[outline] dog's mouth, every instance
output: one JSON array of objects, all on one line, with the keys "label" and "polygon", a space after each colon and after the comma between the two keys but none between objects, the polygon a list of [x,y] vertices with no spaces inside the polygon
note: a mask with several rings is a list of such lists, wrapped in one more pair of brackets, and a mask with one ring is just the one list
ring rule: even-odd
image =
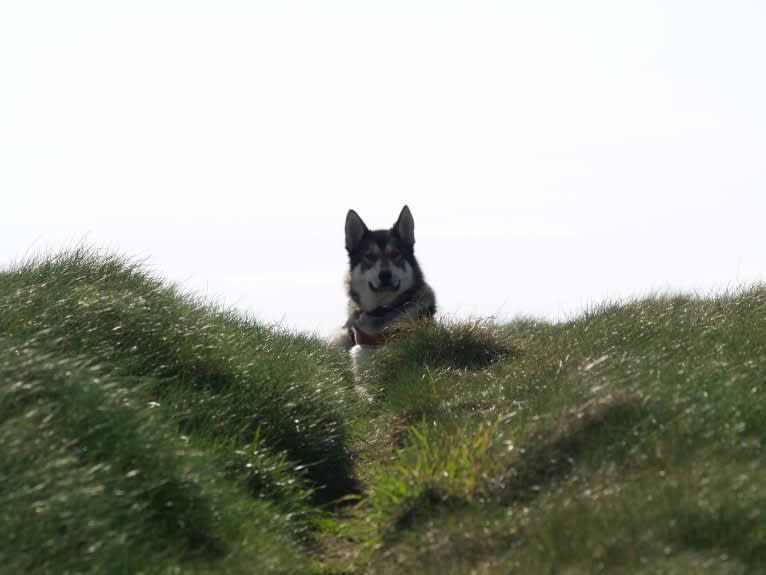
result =
[{"label": "dog's mouth", "polygon": [[397,281],[396,283],[390,282],[392,283],[386,283],[375,286],[372,282],[368,282],[370,289],[374,292],[394,292],[398,291],[400,286],[401,282]]}]

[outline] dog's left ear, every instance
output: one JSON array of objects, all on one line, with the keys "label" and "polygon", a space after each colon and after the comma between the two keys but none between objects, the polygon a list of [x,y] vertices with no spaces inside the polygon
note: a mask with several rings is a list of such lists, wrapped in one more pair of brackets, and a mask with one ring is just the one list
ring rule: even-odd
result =
[{"label": "dog's left ear", "polygon": [[368,229],[359,215],[353,210],[349,210],[347,214],[345,225],[345,242],[346,248],[349,253],[353,252],[361,241],[364,236],[368,231]]},{"label": "dog's left ear", "polygon": [[414,245],[415,241],[414,232],[414,220],[408,206],[405,205],[401,211],[397,221],[394,225],[393,229],[404,242],[409,245]]}]

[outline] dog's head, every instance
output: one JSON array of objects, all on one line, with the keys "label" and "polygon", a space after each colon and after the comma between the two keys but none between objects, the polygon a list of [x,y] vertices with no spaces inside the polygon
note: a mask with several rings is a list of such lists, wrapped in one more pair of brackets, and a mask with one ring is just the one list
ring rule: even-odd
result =
[{"label": "dog's head", "polygon": [[358,214],[353,210],[348,211],[345,226],[345,241],[350,263],[349,291],[352,298],[364,311],[370,311],[382,307],[395,305],[399,297],[422,281],[422,275],[414,256],[414,223],[412,215],[408,207],[404,206],[396,222],[390,230],[369,230]]}]

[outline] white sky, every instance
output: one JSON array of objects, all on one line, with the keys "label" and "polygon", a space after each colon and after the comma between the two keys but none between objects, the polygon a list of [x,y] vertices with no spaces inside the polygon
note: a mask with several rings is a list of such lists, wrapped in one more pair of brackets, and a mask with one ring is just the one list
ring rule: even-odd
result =
[{"label": "white sky", "polygon": [[444,313],[453,316],[532,316],[564,320],[599,302],[658,292],[723,290],[766,278],[766,3],[759,1],[403,2],[326,1],[196,2],[47,2],[3,0],[0,11],[0,265],[81,242],[146,259],[154,271],[188,289],[271,322],[324,334],[345,315],[343,225],[347,208],[356,208],[370,227],[389,227],[407,202],[416,221],[417,254]]}]

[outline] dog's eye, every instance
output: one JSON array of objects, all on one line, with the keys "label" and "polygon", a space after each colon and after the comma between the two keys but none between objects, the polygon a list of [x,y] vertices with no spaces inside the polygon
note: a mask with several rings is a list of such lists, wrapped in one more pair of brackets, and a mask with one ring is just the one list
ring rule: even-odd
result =
[{"label": "dog's eye", "polygon": [[364,259],[369,262],[373,262],[377,260],[378,258],[377,254],[372,253],[369,253],[365,254]]},{"label": "dog's eye", "polygon": [[401,254],[399,251],[395,250],[390,252],[389,257],[394,260],[397,260],[401,258]]}]

